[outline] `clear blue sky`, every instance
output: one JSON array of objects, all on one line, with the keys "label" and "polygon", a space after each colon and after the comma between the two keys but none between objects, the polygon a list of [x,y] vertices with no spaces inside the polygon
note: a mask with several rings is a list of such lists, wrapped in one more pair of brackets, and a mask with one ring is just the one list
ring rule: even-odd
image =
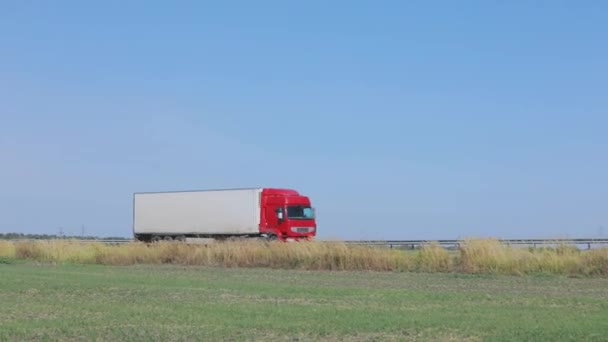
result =
[{"label": "clear blue sky", "polygon": [[61,226],[65,233],[79,234],[83,223],[87,234],[131,236],[132,192],[258,186],[291,187],[311,196],[319,215],[319,237],[398,239],[467,237],[471,236],[534,237],[595,236],[608,229],[608,4],[600,1],[362,1],[248,2],[156,1],[1,1],[0,6],[0,231],[56,233]]}]

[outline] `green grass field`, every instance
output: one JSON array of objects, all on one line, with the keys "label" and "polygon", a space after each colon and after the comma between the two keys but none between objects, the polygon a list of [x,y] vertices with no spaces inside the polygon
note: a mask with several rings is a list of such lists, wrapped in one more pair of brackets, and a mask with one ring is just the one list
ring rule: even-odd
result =
[{"label": "green grass field", "polygon": [[19,261],[0,265],[0,341],[47,340],[183,340],[285,340],[292,341],[315,340],[374,341],[407,340],[535,340],[552,341],[561,340],[584,341],[608,339],[608,278],[568,278],[556,276],[512,276],[448,274],[305,271],[258,269],[213,268],[165,265],[135,266],[71,265],[56,266]]}]

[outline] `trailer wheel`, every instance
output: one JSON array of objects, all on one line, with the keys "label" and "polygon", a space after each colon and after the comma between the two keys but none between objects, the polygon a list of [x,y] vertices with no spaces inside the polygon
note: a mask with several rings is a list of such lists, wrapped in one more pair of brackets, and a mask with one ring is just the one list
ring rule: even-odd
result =
[{"label": "trailer wheel", "polygon": [[175,240],[179,241],[183,241],[182,242],[186,240],[186,236],[184,235],[180,235],[176,237],[175,236]]},{"label": "trailer wheel", "polygon": [[173,239],[173,237],[171,236],[165,236],[164,239],[166,241],[172,241]]},{"label": "trailer wheel", "polygon": [[151,242],[159,242],[161,239],[161,237],[157,235],[155,235],[151,238]]}]

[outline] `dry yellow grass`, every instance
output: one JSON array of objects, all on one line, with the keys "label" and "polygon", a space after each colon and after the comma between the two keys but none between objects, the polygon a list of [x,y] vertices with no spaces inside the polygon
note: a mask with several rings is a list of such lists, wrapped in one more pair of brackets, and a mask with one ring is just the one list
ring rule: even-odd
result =
[{"label": "dry yellow grass", "polygon": [[314,270],[340,270],[447,272],[510,274],[516,275],[538,273],[573,275],[608,275],[608,249],[582,251],[568,246],[532,249],[503,246],[497,240],[467,240],[456,253],[451,253],[436,244],[431,244],[415,251],[406,251],[366,246],[358,246],[335,242],[284,243],[280,242],[241,241],[199,245],[165,242],[150,245],[134,242],[121,245],[108,245],[100,243],[79,243],[67,241],[51,241],[17,242],[0,241],[0,256],[54,263],[64,262],[94,264],[121,265],[144,264],[172,264],[235,267],[261,267]]},{"label": "dry yellow grass", "polygon": [[419,251],[417,255],[417,269],[421,271],[428,272],[447,272],[452,270],[452,265],[453,261],[449,254],[447,250],[442,247],[439,244],[433,243],[428,245],[423,246]]},{"label": "dry yellow grass", "polygon": [[15,257],[15,244],[9,241],[4,241],[0,240],[0,257],[13,258]]},{"label": "dry yellow grass", "polygon": [[460,258],[459,263],[462,271],[468,273],[524,274],[539,273],[579,275],[608,275],[608,249],[604,248],[588,251],[582,251],[570,246],[560,246],[553,248],[534,248],[528,249],[501,245],[497,240],[487,239],[489,240],[467,240],[460,249]]}]

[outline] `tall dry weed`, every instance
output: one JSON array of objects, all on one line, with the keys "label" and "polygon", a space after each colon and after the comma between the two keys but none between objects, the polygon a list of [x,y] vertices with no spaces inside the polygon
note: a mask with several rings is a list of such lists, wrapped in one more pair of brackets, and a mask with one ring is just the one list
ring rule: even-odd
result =
[{"label": "tall dry weed", "polygon": [[44,262],[62,262],[85,263],[92,263],[95,257],[94,248],[99,243],[93,243],[81,244],[68,241],[33,241],[29,242],[18,242],[14,243],[15,249],[15,254],[17,258],[27,259],[31,259]]},{"label": "tall dry weed", "polygon": [[292,243],[253,241],[219,242],[206,245],[191,245],[173,242],[162,242],[150,245],[134,242],[121,245],[108,245],[94,242],[82,243],[68,241],[0,242],[0,256],[5,256],[54,263],[75,263],[117,265],[150,264],[170,264],[233,267],[259,267],[312,270],[361,271],[404,271],[515,274],[545,273],[571,275],[608,275],[608,249],[585,251],[566,246],[532,249],[518,248],[501,245],[498,240],[468,240],[459,248],[459,253],[452,254],[437,244],[427,245],[416,251],[410,252],[394,249],[345,244],[338,242],[316,242]]},{"label": "tall dry weed", "polygon": [[497,240],[490,239],[486,240],[473,240],[467,241],[460,247],[460,271],[471,273],[522,274],[542,273],[568,275],[608,275],[608,250],[604,249],[588,251],[582,251],[572,246],[563,245],[550,248],[519,248],[503,245]]},{"label": "tall dry weed", "polygon": [[14,258],[16,257],[15,250],[15,244],[9,241],[0,241],[0,257],[10,258]]},{"label": "tall dry weed", "polygon": [[[501,245],[499,241],[492,239],[485,240],[466,240],[460,248],[460,267],[463,272],[470,273],[499,273],[507,271],[510,263],[507,248]],[[511,253],[513,257],[515,253]]]},{"label": "tall dry weed", "polygon": [[452,270],[452,263],[453,261],[448,252],[445,248],[441,247],[438,243],[435,242],[428,245],[424,245],[420,250],[417,256],[417,266],[419,271],[426,272],[448,272]]},{"label": "tall dry weed", "polygon": [[598,249],[587,252],[582,255],[580,264],[576,268],[571,270],[571,275],[608,275],[608,248],[601,248],[603,249]]},{"label": "tall dry weed", "polygon": [[40,243],[36,242],[19,242],[15,244],[15,254],[17,258],[24,259],[31,259],[39,261],[43,258],[43,252],[41,247],[40,249]]}]

